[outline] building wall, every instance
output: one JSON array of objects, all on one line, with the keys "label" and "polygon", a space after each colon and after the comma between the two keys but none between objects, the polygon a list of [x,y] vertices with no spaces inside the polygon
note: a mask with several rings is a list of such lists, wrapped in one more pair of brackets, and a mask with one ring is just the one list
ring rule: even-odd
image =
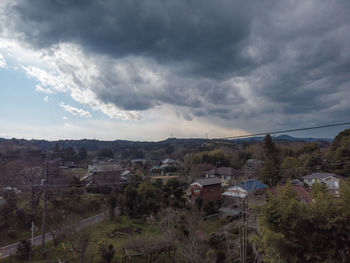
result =
[{"label": "building wall", "polygon": [[203,202],[206,202],[220,200],[221,198],[222,192],[220,183],[216,185],[212,185],[206,186],[203,187],[201,193],[201,197],[203,200]]},{"label": "building wall", "polygon": [[202,198],[204,203],[211,201],[216,201],[221,199],[222,197],[221,183],[216,185],[212,185],[201,187],[198,185],[192,185],[191,188],[191,192],[192,198],[200,197]]},{"label": "building wall", "polygon": [[120,171],[113,171],[111,172],[105,172],[93,173],[92,176],[92,180],[94,184],[97,184],[115,186],[116,184],[120,184],[121,178],[121,176]]},{"label": "building wall", "polygon": [[201,194],[202,188],[198,185],[192,185],[191,188],[191,196],[195,198],[196,197],[200,196]]}]

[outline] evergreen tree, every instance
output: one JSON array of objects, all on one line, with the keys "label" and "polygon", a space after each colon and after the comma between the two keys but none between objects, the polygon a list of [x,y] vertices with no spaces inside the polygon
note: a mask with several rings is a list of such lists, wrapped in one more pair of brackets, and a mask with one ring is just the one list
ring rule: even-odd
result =
[{"label": "evergreen tree", "polygon": [[261,181],[266,184],[271,186],[274,185],[275,185],[280,181],[281,177],[280,178],[278,167],[275,160],[271,158],[269,158],[265,160],[263,169],[260,171],[260,175],[259,176]]},{"label": "evergreen tree", "polygon": [[263,141],[263,147],[265,154],[269,157],[276,152],[276,147],[270,135],[268,134],[267,133]]}]

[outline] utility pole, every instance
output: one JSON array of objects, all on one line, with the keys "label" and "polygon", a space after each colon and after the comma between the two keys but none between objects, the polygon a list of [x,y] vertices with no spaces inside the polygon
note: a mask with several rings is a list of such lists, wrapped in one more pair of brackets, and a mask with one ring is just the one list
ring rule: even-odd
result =
[{"label": "utility pole", "polygon": [[42,232],[41,245],[43,249],[45,245],[45,227],[46,223],[47,205],[47,182],[49,170],[49,156],[47,152],[47,159],[46,166],[45,179],[42,180],[42,184],[44,188],[43,199],[44,203],[43,205],[42,224]]},{"label": "utility pole", "polygon": [[31,228],[32,232],[32,236],[31,243],[33,247],[34,232],[34,223],[32,220],[32,227]]}]

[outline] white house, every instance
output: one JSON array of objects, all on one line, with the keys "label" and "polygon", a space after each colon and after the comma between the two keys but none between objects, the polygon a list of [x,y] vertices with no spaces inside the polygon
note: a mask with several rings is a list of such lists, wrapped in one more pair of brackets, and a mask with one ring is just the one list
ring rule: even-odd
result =
[{"label": "white house", "polygon": [[333,173],[322,173],[316,172],[318,173],[314,173],[304,176],[303,178],[304,182],[310,186],[312,186],[316,181],[322,183],[326,184],[328,189],[337,195],[339,190],[340,181],[344,179],[345,178],[341,176]]},{"label": "white house", "polygon": [[165,158],[167,159],[163,159],[161,162],[161,164],[162,162],[161,167],[176,167],[177,165],[177,161],[169,158]]}]

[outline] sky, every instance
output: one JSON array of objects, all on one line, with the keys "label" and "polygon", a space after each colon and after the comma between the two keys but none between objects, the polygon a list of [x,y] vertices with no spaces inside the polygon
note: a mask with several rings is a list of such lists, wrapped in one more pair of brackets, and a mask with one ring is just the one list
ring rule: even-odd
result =
[{"label": "sky", "polygon": [[[35,139],[97,139],[162,140],[170,137],[183,138],[218,138],[245,134],[323,125],[350,121],[350,1],[308,0],[265,0],[261,1],[245,0],[102,0],[0,0],[0,137]],[[340,131],[350,126],[293,133],[293,136],[333,137]]]}]

